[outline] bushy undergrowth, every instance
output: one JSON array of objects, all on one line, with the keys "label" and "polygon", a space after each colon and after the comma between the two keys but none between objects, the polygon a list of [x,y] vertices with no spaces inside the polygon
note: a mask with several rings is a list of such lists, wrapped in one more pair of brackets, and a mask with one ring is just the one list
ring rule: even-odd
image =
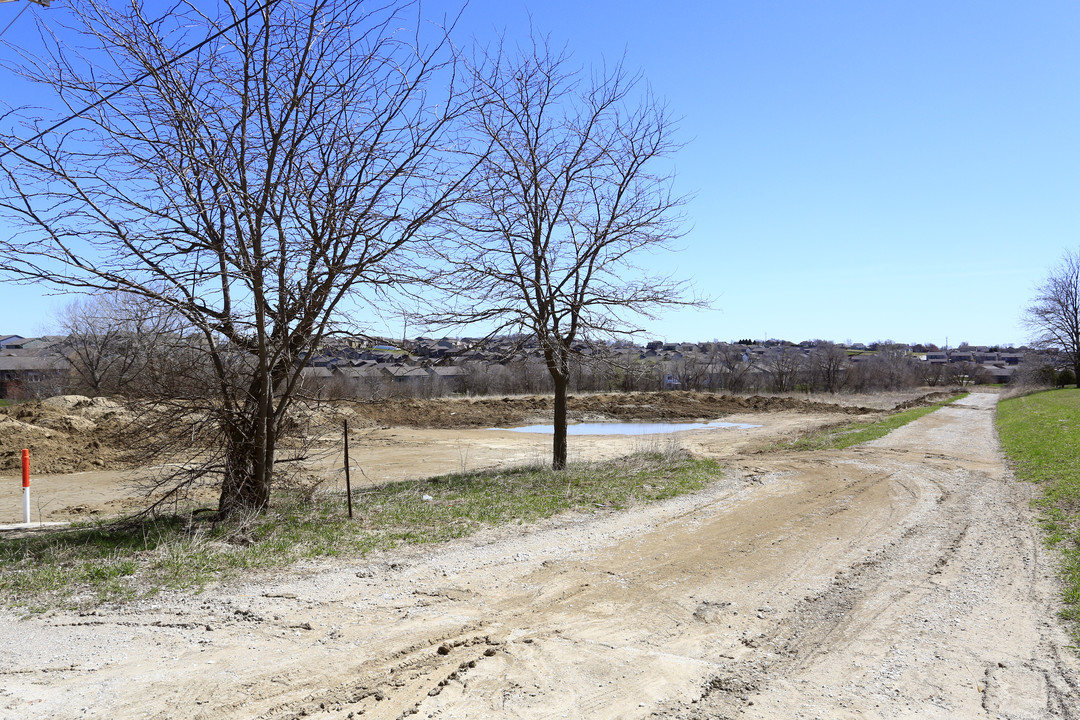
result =
[{"label": "bushy undergrowth", "polygon": [[1073,634],[1080,641],[1080,389],[1062,389],[1032,394],[1003,401],[998,406],[997,425],[1002,447],[1012,462],[1017,477],[1041,485],[1041,495],[1036,501],[1047,544],[1061,552],[1065,607],[1063,615],[1073,623]]},{"label": "bushy undergrowth", "polygon": [[782,447],[799,450],[815,450],[842,449],[882,437],[894,430],[935,411],[941,407],[966,397],[968,393],[961,393],[927,406],[912,408],[892,414],[878,421],[849,423],[841,426],[812,432]]},{"label": "bushy undergrowth", "polygon": [[226,521],[177,516],[79,528],[0,541],[0,596],[9,603],[37,610],[55,606],[80,607],[150,595],[164,588],[200,588],[244,571],[285,566],[301,559],[323,557],[358,557],[375,550],[460,538],[489,525],[532,522],[568,510],[620,509],[697,490],[721,475],[718,463],[693,457],[685,452],[657,447],[613,462],[576,464],[559,473],[541,466],[446,475],[416,482],[387,484],[354,493],[354,520],[348,519],[344,494],[318,494],[311,498],[295,492],[276,496],[270,512]]}]

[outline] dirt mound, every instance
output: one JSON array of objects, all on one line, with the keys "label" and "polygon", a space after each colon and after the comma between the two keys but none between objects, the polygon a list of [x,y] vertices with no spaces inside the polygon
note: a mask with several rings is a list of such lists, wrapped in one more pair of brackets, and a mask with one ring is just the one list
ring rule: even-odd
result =
[{"label": "dirt mound", "polygon": [[[842,405],[787,397],[755,396],[748,397],[679,391],[675,392],[594,394],[571,396],[568,401],[568,414],[571,420],[670,421],[712,420],[733,413],[791,411],[848,414],[866,414],[880,411],[864,407],[846,407]],[[357,414],[381,425],[437,428],[505,426],[524,423],[549,415],[553,410],[553,398],[549,396],[512,396],[510,397],[421,399],[390,400],[378,404],[354,405]]]},{"label": "dirt mound", "polygon": [[49,474],[79,472],[115,466],[121,454],[115,449],[112,436],[123,413],[122,407],[114,402],[102,399],[91,399],[78,396],[62,396],[39,402],[32,402],[0,409],[0,473],[18,473],[21,468],[21,449],[30,449],[32,473]]},{"label": "dirt mound", "polygon": [[126,409],[122,403],[102,397],[91,398],[78,395],[62,395],[45,399],[40,402],[40,407],[56,410],[66,415],[94,419],[116,420],[126,416]]},{"label": "dirt mound", "polygon": [[373,427],[378,424],[365,415],[357,412],[356,408],[342,404],[337,405],[312,407],[296,406],[291,410],[293,420],[298,427],[310,432],[325,431],[340,428],[346,420],[351,428],[356,429],[367,427]]},{"label": "dirt mound", "polygon": [[897,404],[893,409],[897,411],[923,406],[935,403],[958,394],[959,390],[950,390],[948,391],[938,391],[929,393],[918,398]]}]

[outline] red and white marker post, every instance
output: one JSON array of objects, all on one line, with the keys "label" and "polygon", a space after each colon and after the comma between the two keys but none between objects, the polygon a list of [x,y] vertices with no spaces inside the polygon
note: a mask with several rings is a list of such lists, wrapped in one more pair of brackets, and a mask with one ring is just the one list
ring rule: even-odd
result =
[{"label": "red and white marker post", "polygon": [[23,496],[23,507],[24,523],[30,524],[30,509],[29,454],[29,449],[22,449],[22,474]]}]

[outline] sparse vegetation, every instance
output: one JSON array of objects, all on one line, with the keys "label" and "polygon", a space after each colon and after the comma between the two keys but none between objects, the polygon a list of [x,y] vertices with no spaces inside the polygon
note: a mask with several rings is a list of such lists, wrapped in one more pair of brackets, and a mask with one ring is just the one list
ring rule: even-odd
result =
[{"label": "sparse vegetation", "polygon": [[1002,401],[998,406],[997,425],[1002,447],[1012,462],[1017,478],[1040,484],[1043,495],[1036,501],[1047,545],[1060,551],[1062,560],[1061,572],[1064,583],[1064,617],[1073,623],[1073,634],[1080,640],[1080,466],[1076,463],[1080,452],[1080,389],[1062,389],[1031,394]]},{"label": "sparse vegetation", "polygon": [[355,520],[348,520],[343,495],[326,493],[305,499],[301,492],[281,493],[268,513],[233,517],[225,521],[199,520],[199,515],[150,519],[120,524],[91,526],[0,541],[0,595],[10,603],[36,610],[54,606],[80,607],[150,595],[164,588],[200,588],[233,576],[239,571],[281,567],[307,557],[360,557],[372,551],[459,538],[491,525],[532,522],[568,510],[620,509],[696,491],[721,474],[716,461],[697,459],[678,449],[657,444],[628,457],[611,462],[572,464],[560,473],[540,466],[447,475],[416,482],[386,484],[354,495]]},{"label": "sparse vegetation", "polygon": [[880,420],[872,422],[856,422],[829,429],[815,431],[783,446],[787,448],[799,450],[815,450],[842,449],[882,437],[894,430],[935,411],[941,407],[966,397],[968,393],[961,393],[927,406],[911,408],[890,415]]}]

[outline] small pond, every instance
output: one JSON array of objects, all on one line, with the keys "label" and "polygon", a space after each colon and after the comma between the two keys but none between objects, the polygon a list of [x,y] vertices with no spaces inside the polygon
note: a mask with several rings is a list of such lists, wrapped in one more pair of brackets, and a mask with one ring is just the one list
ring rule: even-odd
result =
[{"label": "small pond", "polygon": [[[760,425],[715,421],[706,423],[652,423],[644,422],[622,423],[613,422],[599,423],[581,423],[568,425],[567,431],[568,435],[630,435],[667,434],[690,430],[722,428],[744,429],[760,427]],[[535,425],[507,428],[491,428],[489,429],[524,433],[553,434],[553,425]]]}]

